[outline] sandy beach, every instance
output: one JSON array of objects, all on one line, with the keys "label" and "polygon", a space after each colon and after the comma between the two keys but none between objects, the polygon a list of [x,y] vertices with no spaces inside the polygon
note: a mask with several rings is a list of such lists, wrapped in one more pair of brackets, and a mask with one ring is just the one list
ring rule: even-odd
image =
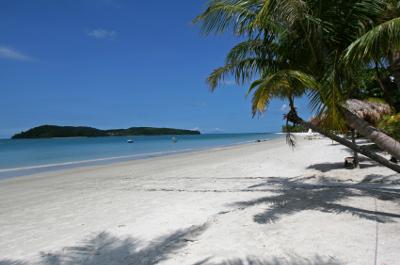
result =
[{"label": "sandy beach", "polygon": [[347,149],[326,139],[305,140],[298,136],[298,147],[292,151],[285,143],[285,139],[146,159],[110,165],[71,169],[8,179],[0,181],[0,265],[23,264],[132,264],[186,264],[233,265],[252,264],[256,265],[361,264],[400,265],[400,175],[362,158],[360,169],[349,170],[343,168],[344,157],[350,155]]}]

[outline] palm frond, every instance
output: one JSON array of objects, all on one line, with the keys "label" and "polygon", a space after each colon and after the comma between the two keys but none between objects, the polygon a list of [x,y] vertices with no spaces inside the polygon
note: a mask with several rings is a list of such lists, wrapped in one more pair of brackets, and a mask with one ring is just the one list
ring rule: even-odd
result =
[{"label": "palm frond", "polygon": [[218,33],[222,33],[231,27],[232,27],[236,34],[241,34],[249,30],[250,26],[256,15],[257,8],[260,4],[260,0],[249,0],[245,1],[239,0],[212,0],[209,4],[207,9],[200,15],[196,17],[193,21],[195,23],[201,23],[201,28],[203,33],[207,35],[213,32]]},{"label": "palm frond", "polygon": [[243,60],[226,64],[223,66],[216,69],[211,73],[207,79],[207,82],[211,90],[214,91],[227,77],[232,76],[237,84],[241,85],[252,80],[254,76],[256,76],[259,72],[260,67],[264,62],[259,58],[248,58]]},{"label": "palm frond", "polygon": [[257,39],[248,39],[250,40],[243,41],[236,45],[231,49],[226,57],[226,64],[234,62],[241,61],[249,57],[254,57],[258,55],[260,55],[268,51],[269,45],[273,46],[272,45],[272,43],[268,43],[268,44],[261,40]]},{"label": "palm frond", "polygon": [[296,96],[300,96],[305,93],[306,89],[318,89],[319,85],[312,76],[300,71],[285,69],[287,70],[281,70],[271,75],[267,78],[263,80],[258,80],[253,83],[250,87],[248,93],[249,94],[255,90],[252,100],[252,111],[253,115],[264,112],[269,103],[272,98],[284,98]]},{"label": "palm frond", "polygon": [[390,51],[396,50],[400,49],[400,17],[390,20],[385,22],[375,27],[366,33],[355,41],[348,47],[346,51],[343,59],[346,64],[351,64],[357,61],[368,62],[374,59],[378,61],[383,57],[387,56]]},{"label": "palm frond", "polygon": [[275,15],[277,15],[282,19],[290,26],[297,22],[301,21],[301,22],[305,21],[304,17],[306,13],[307,15],[308,11],[307,1],[301,0],[275,0],[275,7],[272,11],[278,13]]},{"label": "palm frond", "polygon": [[272,40],[268,43],[265,41],[258,39],[249,39],[238,44],[231,49],[226,58],[225,65],[214,70],[207,79],[207,81],[212,91],[229,76],[232,76],[238,85],[243,85],[244,83],[252,81],[257,74],[263,75],[264,72],[275,72],[279,69],[287,65],[286,63],[278,60],[277,50],[278,48],[276,44]]},{"label": "palm frond", "polygon": [[224,81],[228,74],[229,75],[234,70],[234,66],[232,65],[226,65],[216,69],[208,76],[207,81],[208,84],[212,92],[213,91],[214,91],[221,81]]}]

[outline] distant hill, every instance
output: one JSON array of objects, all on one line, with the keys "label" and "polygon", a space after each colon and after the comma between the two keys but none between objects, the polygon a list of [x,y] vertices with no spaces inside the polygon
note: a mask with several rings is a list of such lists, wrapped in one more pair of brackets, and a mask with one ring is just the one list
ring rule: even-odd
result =
[{"label": "distant hill", "polygon": [[67,137],[90,137],[113,136],[147,135],[195,135],[200,134],[200,131],[169,128],[139,127],[133,127],[126,129],[120,129],[102,130],[90,127],[77,126],[79,127],[71,126],[42,125],[14,135],[12,139],[42,138]]}]

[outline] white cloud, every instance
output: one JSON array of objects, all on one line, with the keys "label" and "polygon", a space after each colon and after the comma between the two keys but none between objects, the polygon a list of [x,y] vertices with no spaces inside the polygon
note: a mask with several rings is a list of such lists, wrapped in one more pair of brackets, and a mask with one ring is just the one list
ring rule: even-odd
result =
[{"label": "white cloud", "polygon": [[282,112],[287,112],[289,110],[289,106],[285,104],[283,104],[280,109]]},{"label": "white cloud", "polygon": [[31,61],[32,59],[31,57],[24,54],[12,48],[3,46],[0,46],[0,58],[23,61]]},{"label": "white cloud", "polygon": [[88,33],[88,37],[89,36],[93,38],[100,39],[115,39],[117,35],[117,32],[113,30],[99,29],[94,29]]}]

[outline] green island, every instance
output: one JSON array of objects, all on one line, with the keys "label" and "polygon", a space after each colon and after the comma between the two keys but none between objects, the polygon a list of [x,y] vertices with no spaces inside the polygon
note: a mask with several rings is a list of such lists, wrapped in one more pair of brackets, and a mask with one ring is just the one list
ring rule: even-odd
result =
[{"label": "green island", "polygon": [[46,125],[42,125],[16,134],[12,136],[12,139],[22,139],[43,138],[66,137],[93,137],[116,136],[146,135],[199,135],[201,131],[193,130],[166,128],[144,127],[133,127],[126,129],[115,129],[103,130],[95,128],[82,126],[68,126]]}]

